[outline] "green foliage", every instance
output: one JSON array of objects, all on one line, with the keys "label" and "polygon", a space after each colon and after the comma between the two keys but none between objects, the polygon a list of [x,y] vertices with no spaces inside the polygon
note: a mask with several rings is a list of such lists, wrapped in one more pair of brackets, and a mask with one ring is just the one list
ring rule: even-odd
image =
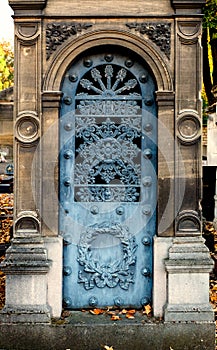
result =
[{"label": "green foliage", "polygon": [[203,9],[204,16],[203,19],[203,26],[206,28],[210,28],[217,29],[217,0],[207,0],[205,5]]},{"label": "green foliage", "polygon": [[204,126],[207,125],[208,113],[207,115],[206,110],[209,105],[207,97],[205,90],[204,84],[203,83],[202,92],[201,90],[202,103],[203,119],[203,124]]},{"label": "green foliage", "polygon": [[217,85],[217,0],[207,0],[203,8],[203,15],[204,13],[203,22],[203,32],[202,36],[203,56],[203,80],[206,93],[202,94],[204,111],[205,111],[208,101],[208,106],[212,106],[216,102],[216,98],[213,94],[213,90]]},{"label": "green foliage", "polygon": [[7,88],[13,85],[14,77],[14,54],[12,49],[10,43],[4,42],[0,44],[0,90],[6,89]]}]

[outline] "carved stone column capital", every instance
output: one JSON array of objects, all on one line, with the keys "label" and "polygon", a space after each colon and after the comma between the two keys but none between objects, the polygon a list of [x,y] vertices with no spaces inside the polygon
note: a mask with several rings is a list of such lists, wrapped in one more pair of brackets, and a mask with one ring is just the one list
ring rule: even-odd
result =
[{"label": "carved stone column capital", "polygon": [[167,91],[163,90],[165,91],[158,91],[156,92],[156,96],[158,104],[158,108],[160,106],[162,108],[174,107],[175,99],[175,92],[173,91]]}]

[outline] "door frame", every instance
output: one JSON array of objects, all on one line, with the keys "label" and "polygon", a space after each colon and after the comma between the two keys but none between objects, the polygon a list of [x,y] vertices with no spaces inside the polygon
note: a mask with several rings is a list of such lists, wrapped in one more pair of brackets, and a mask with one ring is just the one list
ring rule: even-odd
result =
[{"label": "door frame", "polygon": [[[144,59],[152,71],[156,81],[157,87],[156,95],[158,124],[158,135],[161,134],[161,125],[166,127],[170,134],[174,135],[174,102],[175,104],[173,81],[169,61],[152,42],[126,31],[107,29],[109,30],[101,30],[82,35],[73,41],[69,41],[62,45],[57,53],[51,56],[47,70],[44,76],[42,99],[42,104],[43,120],[42,124],[43,134],[47,132],[48,128],[52,125],[52,136],[58,141],[59,127],[58,125],[61,94],[60,88],[62,79],[66,70],[74,59],[89,47],[110,44],[128,48],[134,51]],[[54,258],[54,265],[58,267],[58,274],[51,270],[49,279],[52,281],[52,274],[55,275],[56,284],[62,288],[62,251],[61,238],[59,235],[59,204],[57,196],[58,180],[58,161],[59,147],[57,141],[51,155],[49,151],[50,144],[49,139],[43,139],[43,145],[42,164],[46,164],[48,158],[52,166],[48,168],[43,168],[47,176],[47,180],[42,182],[42,190],[46,191],[47,186],[53,183],[53,201],[49,200],[49,204],[46,197],[43,198],[42,209],[42,231],[44,236],[53,237],[56,243],[56,259]],[[174,174],[174,165],[167,169],[160,165],[164,162],[164,157],[158,151],[158,193],[157,236],[164,237],[174,237],[174,229],[170,219],[168,224],[168,216],[174,218],[173,182]],[[51,286],[48,290],[48,301],[52,308],[59,311],[62,307],[62,293],[53,290]],[[166,296],[162,298],[158,287],[157,289],[158,282],[154,276],[153,288],[154,302],[153,308],[162,311]],[[160,255],[155,260],[155,250],[154,252],[154,270],[156,265],[161,266],[162,271],[165,271],[164,262]],[[166,148],[167,140],[158,137],[158,147],[162,149]],[[172,164],[175,158],[174,149],[170,149],[169,153]],[[163,272],[162,279],[166,286],[166,272]],[[47,243],[48,252],[55,245]],[[167,248],[171,244],[171,240],[168,240]],[[50,256],[55,256],[50,251]],[[168,199],[165,204],[164,198]],[[167,177],[167,181],[163,180]]]}]

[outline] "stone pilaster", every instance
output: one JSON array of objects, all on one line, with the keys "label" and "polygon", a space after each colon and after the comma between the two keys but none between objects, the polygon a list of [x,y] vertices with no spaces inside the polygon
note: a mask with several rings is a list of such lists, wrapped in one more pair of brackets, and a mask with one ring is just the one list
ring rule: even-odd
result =
[{"label": "stone pilaster", "polygon": [[212,270],[213,264],[207,248],[201,235],[201,214],[200,210],[201,190],[201,102],[200,98],[201,82],[201,48],[200,44],[201,28],[201,8],[204,2],[200,1],[176,0],[172,1],[176,14],[176,61],[175,65],[176,85],[176,143],[175,194],[176,212],[175,237],[169,251],[169,255],[165,262],[168,275],[168,298],[165,310],[165,321],[193,321],[206,322],[213,321],[213,312],[209,302],[209,274]]},{"label": "stone pilaster", "polygon": [[14,150],[15,176],[14,237],[1,268],[6,274],[6,299],[5,306],[0,315],[1,323],[27,323],[31,322],[38,323],[45,323],[50,322],[50,309],[48,305],[47,284],[47,274],[50,268],[51,262],[48,257],[41,231],[41,152],[40,148],[41,130],[41,22],[40,13],[47,2],[43,0],[33,1],[25,1],[13,0],[9,2],[14,11],[15,31],[15,75],[14,98]]},{"label": "stone pilaster", "polygon": [[173,91],[158,91],[156,92],[158,107],[158,135],[162,135],[158,139],[158,236],[173,236],[174,232],[174,219],[175,215],[174,210],[174,117],[175,99],[175,95]]}]

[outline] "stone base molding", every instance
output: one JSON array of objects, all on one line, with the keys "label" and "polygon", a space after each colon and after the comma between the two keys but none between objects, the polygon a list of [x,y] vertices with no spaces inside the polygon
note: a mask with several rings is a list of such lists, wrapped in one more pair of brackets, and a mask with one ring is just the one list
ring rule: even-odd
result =
[{"label": "stone base molding", "polygon": [[200,236],[196,237],[177,237],[173,240],[173,244],[169,250],[169,258],[165,260],[166,269],[168,274],[168,302],[165,308],[165,321],[172,321],[176,322],[185,321],[197,321],[202,322],[213,321],[214,315],[212,308],[209,303],[209,273],[212,271],[213,263],[210,257],[208,249],[204,244],[204,239]]},{"label": "stone base molding", "polygon": [[50,322],[51,315],[50,308],[47,304],[47,274],[49,270],[51,262],[47,257],[47,251],[41,237],[23,238],[19,237],[12,240],[12,245],[7,251],[5,260],[1,265],[1,270],[6,273],[7,277],[6,290],[6,304],[0,314],[0,321],[4,323],[23,323],[27,322],[34,323],[45,323]]}]

